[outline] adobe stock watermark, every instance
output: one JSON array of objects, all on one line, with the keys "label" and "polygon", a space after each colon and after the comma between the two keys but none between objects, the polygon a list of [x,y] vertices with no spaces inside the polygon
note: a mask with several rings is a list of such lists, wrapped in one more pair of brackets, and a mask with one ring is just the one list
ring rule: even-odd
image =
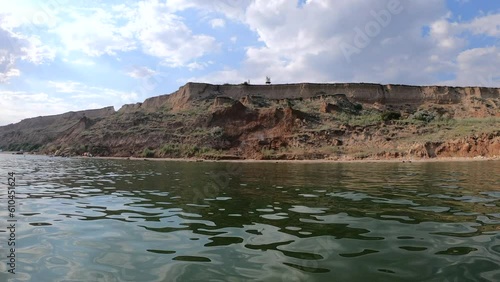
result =
[{"label": "adobe stock watermark", "polygon": [[231,162],[227,162],[226,166],[224,171],[219,171],[215,173],[210,175],[210,178],[203,187],[195,191],[195,195],[193,199],[193,203],[199,203],[204,201],[209,198],[215,198],[220,192],[225,190],[229,185],[231,181],[235,176],[240,175],[242,168],[241,164]]},{"label": "adobe stock watermark", "polygon": [[[42,1],[36,3],[36,8],[32,14],[28,17],[24,17],[23,20],[24,24],[29,26],[32,32],[36,33],[36,29],[42,28],[42,26],[51,26],[56,25],[57,21],[57,15],[60,13],[64,13],[64,8],[69,4],[74,4],[75,1],[67,0],[48,0]],[[86,1],[82,1],[79,5],[85,8],[94,8],[98,6],[102,2],[95,0],[90,0]]]},{"label": "adobe stock watermark", "polygon": [[48,0],[36,4],[36,8],[32,14],[23,18],[22,17],[23,26],[33,34],[37,34],[42,29],[44,29],[48,26],[54,26],[57,21],[57,14],[60,13],[63,7],[71,1],[68,0]]},{"label": "adobe stock watermark", "polygon": [[373,10],[369,12],[372,17],[372,19],[365,24],[363,28],[358,27],[354,28],[354,36],[351,43],[346,42],[344,41],[340,43],[340,48],[344,56],[349,64],[351,61],[351,57],[355,54],[361,53],[363,49],[370,45],[373,39],[379,35],[385,27],[389,26],[394,16],[400,14],[404,9],[404,8],[400,0],[390,0],[384,9],[377,12]]}]

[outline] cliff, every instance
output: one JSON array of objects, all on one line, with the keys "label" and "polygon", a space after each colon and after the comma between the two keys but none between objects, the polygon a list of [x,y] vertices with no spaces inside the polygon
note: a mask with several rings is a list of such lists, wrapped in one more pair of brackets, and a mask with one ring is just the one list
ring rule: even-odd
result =
[{"label": "cliff", "polygon": [[472,87],[426,86],[390,85],[355,83],[321,84],[306,83],[271,85],[251,85],[247,84],[233,85],[216,85],[190,82],[183,86],[177,91],[171,94],[149,98],[141,104],[124,105],[119,111],[133,111],[137,110],[154,111],[164,107],[176,110],[185,108],[189,101],[204,99],[217,96],[225,96],[237,100],[241,99],[247,96],[260,96],[270,100],[293,99],[304,99],[337,94],[345,94],[351,101],[359,103],[390,105],[403,105],[417,107],[426,103],[439,104],[459,104],[472,98],[485,99],[492,99],[500,97],[500,88]]},{"label": "cliff", "polygon": [[25,119],[15,124],[11,124],[4,126],[0,126],[0,148],[7,150],[35,150],[47,143],[56,139],[80,122],[81,118],[86,118],[94,120],[99,120],[110,116],[115,113],[114,107],[104,107],[106,108],[63,113],[58,115],[42,116]]},{"label": "cliff", "polygon": [[0,127],[0,148],[4,150],[38,150],[46,154],[79,155],[87,152],[94,155],[118,156],[281,159],[399,158],[404,157],[430,158],[444,156],[500,156],[500,88],[431,86],[387,85],[360,83],[317,84],[307,83],[272,85],[217,85],[190,82],[171,94],[149,98],[141,103],[125,105],[116,112],[111,107],[95,110],[67,113],[59,115],[26,119],[16,124]]}]

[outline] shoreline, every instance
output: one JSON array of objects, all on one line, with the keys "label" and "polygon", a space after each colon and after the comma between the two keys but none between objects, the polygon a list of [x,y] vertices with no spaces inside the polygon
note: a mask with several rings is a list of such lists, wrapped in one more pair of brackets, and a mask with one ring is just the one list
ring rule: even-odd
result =
[{"label": "shoreline", "polygon": [[490,157],[484,157],[480,156],[476,157],[442,157],[423,159],[367,159],[316,159],[294,160],[268,160],[246,159],[224,159],[216,160],[208,159],[182,158],[153,158],[131,157],[82,157],[78,156],[73,158],[89,158],[102,159],[121,160],[142,161],[189,162],[202,162],[233,163],[290,163],[305,164],[312,163],[310,164],[319,163],[423,163],[446,162],[466,162],[489,161],[500,161],[500,156]]},{"label": "shoreline", "polygon": [[[351,159],[347,158],[333,159],[314,159],[292,160],[287,159],[283,160],[242,159],[212,159],[190,158],[156,158],[134,157],[99,156],[90,157],[84,156],[73,156],[67,158],[80,159],[97,159],[141,161],[168,162],[200,162],[236,163],[305,163],[303,164],[312,163],[424,163],[447,162],[466,162],[489,161],[500,161],[500,156],[486,157],[482,156],[468,157],[447,157],[425,158],[403,158],[381,159],[373,159],[369,158],[363,159]],[[29,153],[19,154],[14,154],[17,152],[5,151],[0,151],[0,154],[11,155],[17,155],[40,156],[64,158],[61,156],[53,156],[41,154],[33,154]]]}]

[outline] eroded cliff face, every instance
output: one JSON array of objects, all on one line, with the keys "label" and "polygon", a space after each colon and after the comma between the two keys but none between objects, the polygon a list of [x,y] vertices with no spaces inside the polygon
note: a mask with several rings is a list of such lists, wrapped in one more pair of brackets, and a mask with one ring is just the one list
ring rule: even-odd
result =
[{"label": "eroded cliff face", "polygon": [[496,131],[489,133],[484,133],[467,136],[450,140],[429,142],[424,142],[419,144],[415,144],[411,149],[410,147],[408,154],[420,158],[451,157],[466,157],[489,156],[500,156],[500,132]]},{"label": "eroded cliff face", "polygon": [[203,83],[188,83],[172,94],[149,98],[141,103],[125,105],[117,112],[111,107],[103,109],[68,113],[60,115],[27,119],[17,124],[0,127],[0,148],[6,150],[11,149],[36,150],[46,154],[79,155],[85,152],[103,156],[230,158],[274,159],[322,159],[395,158],[408,157],[425,158],[459,156],[475,157],[480,156],[492,157],[500,154],[500,88],[389,85],[369,84],[315,84],[309,83],[274,85],[215,85]]},{"label": "eroded cliff face", "polygon": [[141,104],[126,105],[119,111],[131,111],[135,110],[156,111],[163,107],[175,110],[184,109],[189,106],[189,102],[219,96],[223,96],[238,100],[245,97],[260,96],[264,98],[273,100],[292,99],[307,99],[322,96],[326,96],[338,94],[345,94],[353,103],[378,104],[392,106],[403,106],[416,108],[424,104],[450,105],[467,104],[474,99],[498,99],[500,95],[500,88],[470,87],[426,86],[388,85],[356,83],[322,84],[305,83],[295,84],[263,85],[250,85],[246,84],[236,85],[215,85],[203,83],[194,83],[190,82],[172,94],[153,97],[146,100]]}]

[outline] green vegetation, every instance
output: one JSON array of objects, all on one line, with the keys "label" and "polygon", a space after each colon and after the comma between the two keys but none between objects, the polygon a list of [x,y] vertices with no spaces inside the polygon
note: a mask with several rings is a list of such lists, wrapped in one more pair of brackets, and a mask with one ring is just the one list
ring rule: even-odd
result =
[{"label": "green vegetation", "polygon": [[436,118],[436,114],[435,113],[424,110],[419,110],[409,117],[411,118],[422,121],[426,122],[430,122]]},{"label": "green vegetation", "polygon": [[155,155],[155,150],[153,150],[149,148],[145,148],[142,153],[142,156],[146,158],[153,158]]},{"label": "green vegetation", "polygon": [[353,126],[365,126],[372,125],[380,123],[383,119],[380,113],[375,111],[365,111],[359,115],[355,115],[346,113],[341,113],[336,116],[339,122]]},{"label": "green vegetation", "polygon": [[212,128],[210,132],[210,135],[215,138],[219,138],[223,136],[224,134],[224,129],[221,127],[217,126],[213,128]]},{"label": "green vegetation", "polygon": [[163,157],[172,157],[179,158],[181,157],[186,158],[197,157],[202,156],[209,153],[214,153],[213,149],[206,147],[200,147],[196,145],[189,144],[167,143],[162,146],[160,150],[160,155]]},{"label": "green vegetation", "polygon": [[385,121],[397,120],[401,118],[401,113],[392,111],[385,111],[381,114],[381,118],[384,122]]},{"label": "green vegetation", "polygon": [[274,156],[276,155],[276,151],[272,149],[270,149],[262,148],[261,151],[263,159],[270,159]]},{"label": "green vegetation", "polygon": [[40,144],[20,143],[22,144],[9,144],[6,148],[7,151],[22,151],[31,152],[36,151],[41,148],[42,145]]},{"label": "green vegetation", "polygon": [[177,144],[172,144],[168,143],[170,144],[165,144],[161,149],[160,151],[162,155],[170,155],[177,154],[179,151],[179,145]]}]

